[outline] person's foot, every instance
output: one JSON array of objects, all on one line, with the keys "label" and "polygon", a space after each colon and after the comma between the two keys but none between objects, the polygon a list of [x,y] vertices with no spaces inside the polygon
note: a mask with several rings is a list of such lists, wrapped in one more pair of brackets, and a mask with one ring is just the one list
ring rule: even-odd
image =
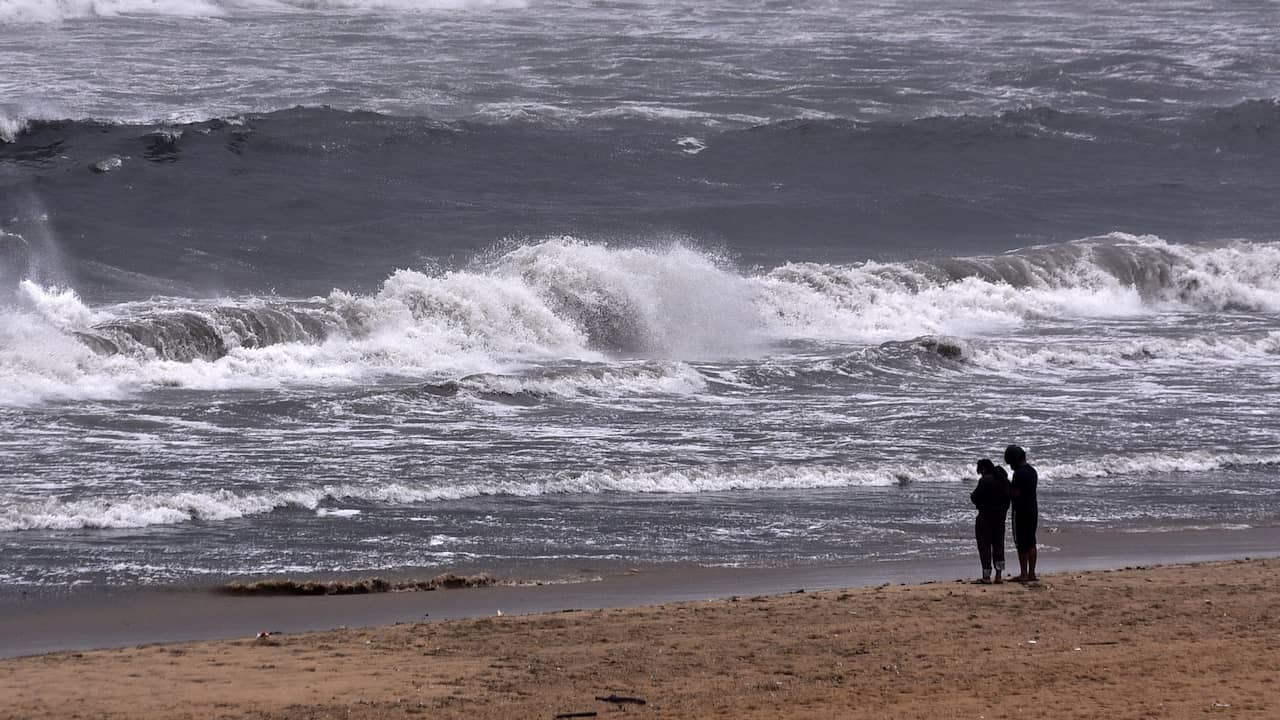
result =
[{"label": "person's foot", "polygon": [[1004,582],[1005,581],[1001,578],[1002,577],[998,575],[993,579],[993,584],[1003,584]]},{"label": "person's foot", "polygon": [[1009,578],[1009,582],[1019,582],[1017,583],[1027,582],[1031,579],[1027,576],[1020,575],[1015,577]]},{"label": "person's foot", "polygon": [[1032,575],[1027,576],[1026,581],[1031,582],[1038,582],[1039,580],[1038,576],[1033,574]]}]

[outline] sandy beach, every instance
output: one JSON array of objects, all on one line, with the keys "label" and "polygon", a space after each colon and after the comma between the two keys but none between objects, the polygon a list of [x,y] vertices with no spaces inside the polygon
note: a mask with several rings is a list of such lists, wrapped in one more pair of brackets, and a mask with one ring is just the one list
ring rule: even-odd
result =
[{"label": "sandy beach", "polygon": [[1090,718],[1275,717],[1280,708],[1280,559],[1266,559],[1050,574],[1039,583],[990,586],[954,581],[690,601],[646,606],[401,624],[369,628],[44,655],[0,661],[0,718],[141,717],[375,718],[409,716],[473,718],[637,717],[794,718]]}]

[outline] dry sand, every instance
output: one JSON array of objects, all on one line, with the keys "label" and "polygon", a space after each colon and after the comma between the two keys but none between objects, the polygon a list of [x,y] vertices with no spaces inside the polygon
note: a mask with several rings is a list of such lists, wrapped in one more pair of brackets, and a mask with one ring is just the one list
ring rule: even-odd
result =
[{"label": "dry sand", "polygon": [[[594,712],[598,717],[647,718],[1279,718],[1280,709],[1280,559],[1049,575],[1040,584],[988,586],[949,582],[668,604],[649,607],[465,620],[40,656],[0,661],[0,717],[7,718],[531,718]],[[609,694],[644,699],[646,704],[614,704],[595,699]]]}]

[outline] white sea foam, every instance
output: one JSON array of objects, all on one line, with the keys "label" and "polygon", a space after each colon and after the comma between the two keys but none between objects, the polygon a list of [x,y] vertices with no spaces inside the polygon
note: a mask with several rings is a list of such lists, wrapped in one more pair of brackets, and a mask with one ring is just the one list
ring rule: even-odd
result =
[{"label": "white sea foam", "polygon": [[49,289],[24,281],[20,287],[18,307],[0,308],[0,405],[24,405],[47,400],[120,397],[125,393],[113,377],[113,370],[133,364],[124,359],[104,358],[96,355],[66,331],[92,319],[95,315],[77,299],[73,291]]},{"label": "white sea foam", "polygon": [[[525,8],[529,6],[528,0],[261,0],[252,4],[259,6],[273,4],[295,7],[300,9],[311,10],[345,9],[350,10],[387,10],[409,12],[419,12],[435,10],[445,10]],[[242,0],[239,4],[246,4]]]},{"label": "white sea foam", "polygon": [[269,512],[278,508],[293,506],[316,508],[324,497],[321,491],[301,491],[267,494],[238,494],[224,489],[208,492],[189,492],[152,495],[135,495],[118,499],[90,499],[67,502],[53,500],[0,509],[0,530],[107,528],[124,528],[174,524],[196,520],[213,522]]},{"label": "white sea foam", "polygon": [[0,0],[0,22],[31,23],[52,22],[71,19],[136,15],[158,15],[180,17],[213,17],[225,15],[226,11],[222,4],[213,0]]},{"label": "white sea foam", "polygon": [[318,508],[315,512],[317,516],[324,517],[330,517],[347,518],[354,517],[361,514],[361,510],[346,508],[333,509],[327,508]]},{"label": "white sea foam", "polygon": [[[769,118],[743,114],[724,114],[684,108],[642,103],[627,103],[606,108],[579,108],[528,101],[508,101],[506,102],[477,104],[470,118],[491,122],[508,123],[527,123],[563,127],[591,121],[646,120],[695,122],[710,128],[731,124],[746,126],[754,126],[767,123]],[[692,136],[683,136],[673,141],[686,154],[695,155],[706,148],[706,141]]]},{"label": "white sea foam", "polygon": [[1174,291],[1167,294],[1168,300],[1217,309],[1242,309],[1275,313],[1280,312],[1280,243],[1236,243],[1229,246],[1202,251],[1184,246],[1162,245],[1182,259],[1185,266],[1179,268]]},{"label": "white sea foam", "polygon": [[1128,527],[1118,528],[1119,532],[1130,534],[1157,534],[1192,531],[1239,531],[1252,529],[1253,525],[1234,523],[1217,523],[1215,524],[1188,524],[1142,527]]}]

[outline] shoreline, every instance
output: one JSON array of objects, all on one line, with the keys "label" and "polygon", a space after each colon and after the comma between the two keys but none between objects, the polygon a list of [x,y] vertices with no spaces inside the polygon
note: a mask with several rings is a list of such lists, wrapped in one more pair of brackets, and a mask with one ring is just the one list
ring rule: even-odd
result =
[{"label": "shoreline", "polygon": [[[39,596],[8,598],[0,602],[0,658],[166,643],[252,638],[260,632],[298,633],[425,621],[429,622],[581,610],[636,608],[674,602],[705,601],[741,596],[771,596],[795,591],[863,588],[887,584],[932,583],[975,578],[979,573],[976,551],[972,557],[759,568],[654,566],[580,582],[501,585],[466,589],[326,596],[238,596],[219,593],[213,588],[166,587],[121,589],[61,598]],[[1041,574],[1280,556],[1280,527],[1255,527],[1237,530],[1175,530],[1167,532],[1066,531],[1041,533]],[[1007,560],[1016,575],[1016,554],[1008,547]]]},{"label": "shoreline", "polygon": [[650,606],[479,618],[46,655],[0,661],[0,718],[100,717],[343,718],[431,717],[475,719],[599,717],[626,710],[629,717],[788,718],[1087,717],[1131,718],[1208,716],[1269,719],[1280,706],[1280,658],[1273,650],[1280,641],[1280,558],[1044,574],[1042,582],[993,586],[953,581],[662,603]]}]

